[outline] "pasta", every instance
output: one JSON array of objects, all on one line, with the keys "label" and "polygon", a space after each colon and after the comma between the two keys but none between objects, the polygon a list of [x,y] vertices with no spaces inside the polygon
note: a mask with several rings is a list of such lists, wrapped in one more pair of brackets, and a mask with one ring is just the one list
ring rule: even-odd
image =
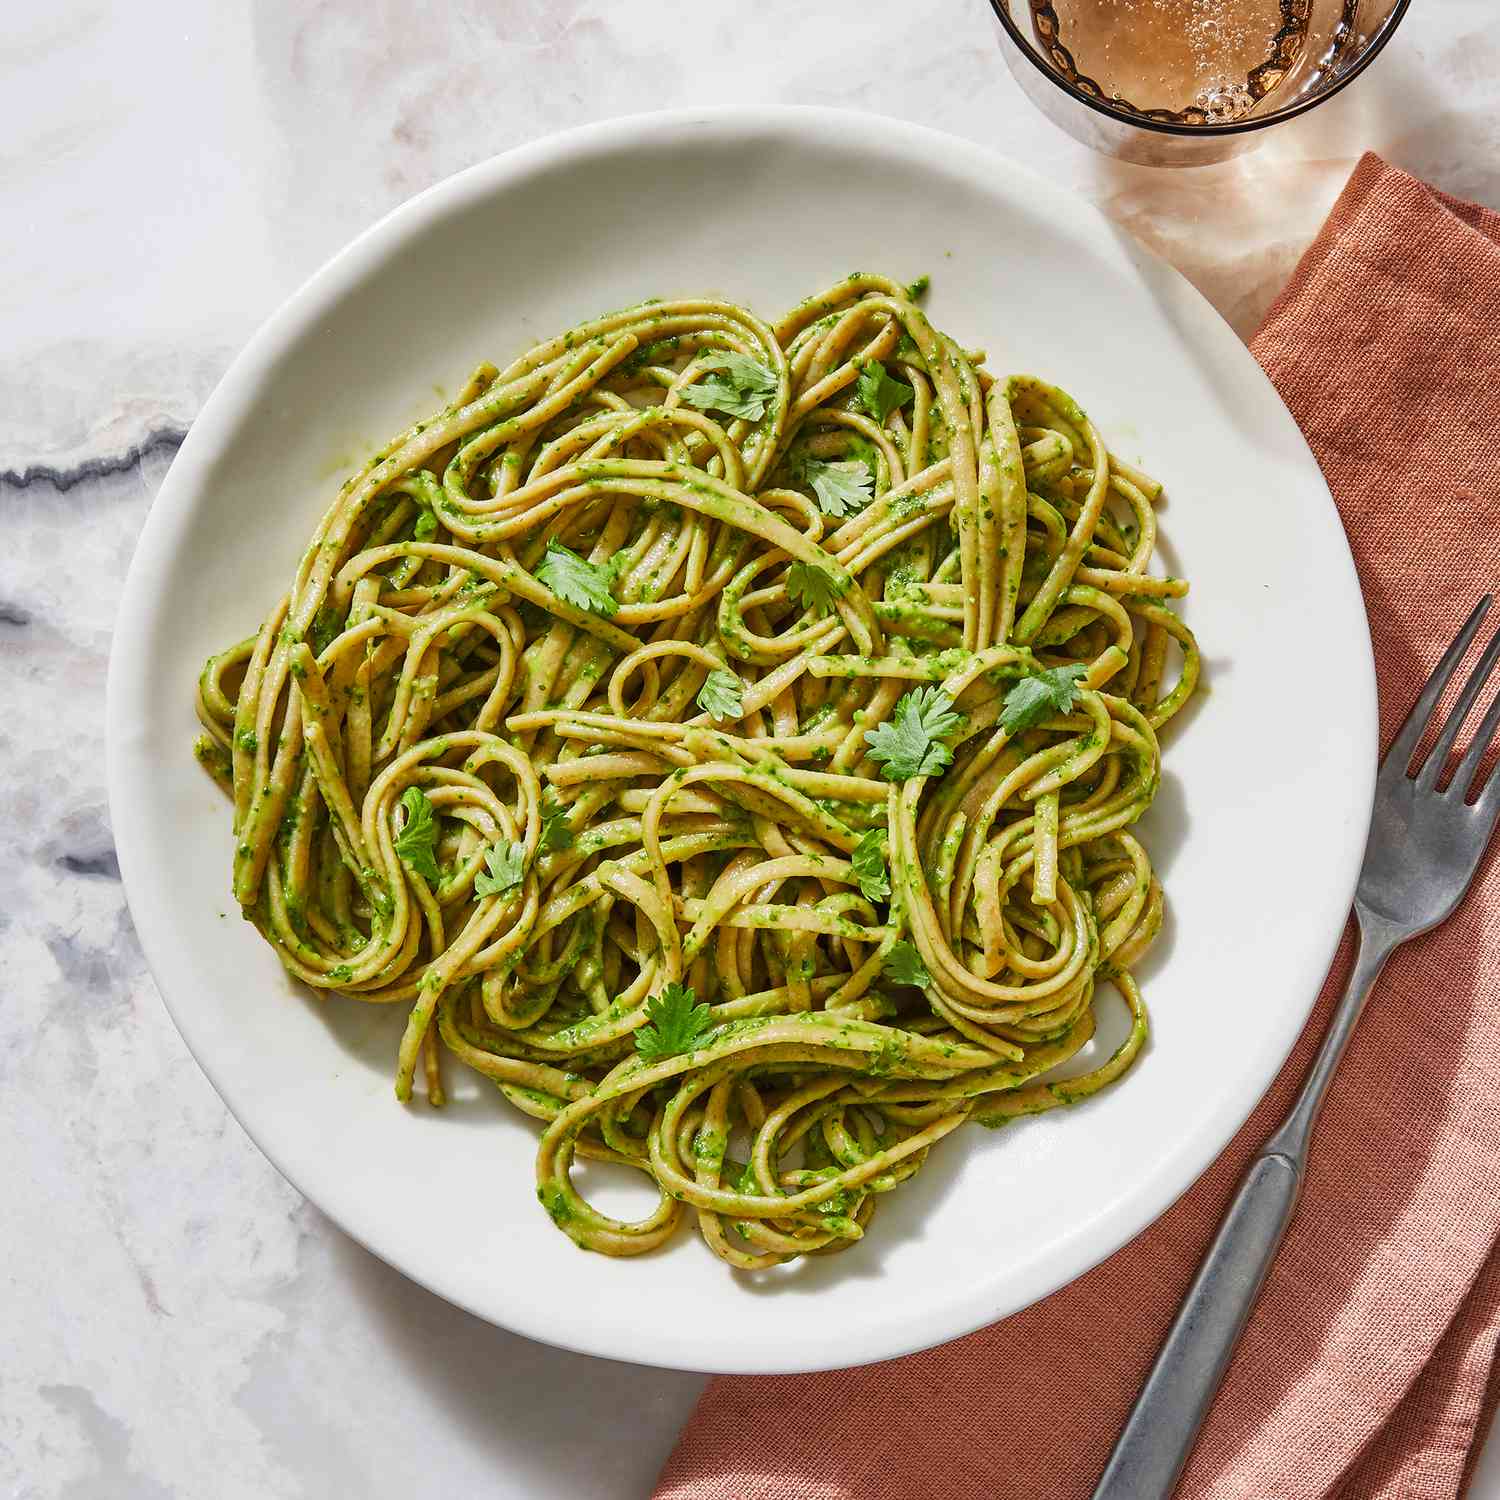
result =
[{"label": "pasta", "polygon": [[[860,273],[801,303],[775,326],[723,300],[652,301],[582,324],[499,369],[483,364],[449,406],[404,431],[343,486],[257,633],[208,660],[199,683],[197,756],[234,802],[234,894],[289,971],[310,987],[407,1009],[394,1090],[441,1105],[450,1053],[543,1125],[536,1169],[540,1203],[580,1246],[618,1256],[651,1251],[690,1213],[713,1252],[741,1270],[848,1247],[939,1141],[969,1119],[992,1125],[1091,1095],[1128,1069],[1148,1031],[1132,969],[1161,926],[1162,890],[1131,828],[1159,784],[1158,732],[1195,690],[1200,660],[1192,634],[1170,606],[1187,584],[1150,573],[1160,486],[1114,455],[1070,396],[1032,376],[995,377],[923,314],[924,289]],[[626,1165],[653,1180],[660,1203],[637,1222],[604,1215],[579,1192],[569,1171],[580,1156]],[[1089,1043],[1105,989],[1128,1007],[1130,1032],[1111,1057],[1063,1082],[1052,1071]]]}]

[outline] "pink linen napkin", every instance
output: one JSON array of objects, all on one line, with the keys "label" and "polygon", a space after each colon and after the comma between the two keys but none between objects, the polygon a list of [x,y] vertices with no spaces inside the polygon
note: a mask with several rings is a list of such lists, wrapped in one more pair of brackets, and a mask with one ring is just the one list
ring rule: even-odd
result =
[{"label": "pink linen napkin", "polygon": [[[1459,1494],[1496,1402],[1500,1290],[1500,870],[1492,850],[1466,901],[1449,923],[1394,955],[1354,1038],[1318,1129],[1301,1208],[1181,1484],[1182,1500],[1434,1500]],[[1388,741],[1446,643],[1500,567],[1500,214],[1447,198],[1368,154],[1251,344],[1308,438],[1338,503],[1362,580],[1379,674],[1382,742]],[[1348,970],[1347,938],[1312,1020],[1270,1093],[1216,1164],[1160,1221],[1102,1265],[1044,1301],[968,1338],[887,1364],[806,1377],[719,1377],[708,1388],[662,1473],[655,1500],[1063,1500],[1087,1496],[1244,1166],[1290,1104]]]}]

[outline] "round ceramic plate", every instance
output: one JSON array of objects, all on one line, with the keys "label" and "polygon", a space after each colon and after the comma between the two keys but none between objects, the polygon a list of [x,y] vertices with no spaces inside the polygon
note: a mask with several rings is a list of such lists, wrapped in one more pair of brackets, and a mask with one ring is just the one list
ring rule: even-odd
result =
[{"label": "round ceramic plate", "polygon": [[[877,1361],[961,1335],[1039,1299],[1110,1254],[1160,1214],[1221,1150],[1269,1084],[1310,1010],[1348,909],[1367,824],[1377,745],[1370,643],[1353,565],[1325,483],[1289,415],[1246,349],[1190,285],[1079,201],[974,145],[882,118],[813,109],[667,113],[589,127],[511,152],[443,183],[400,208],[329,263],[269,321],[234,364],[194,425],[151,512],[129,575],[111,666],[107,729],[112,815],[130,904],[150,965],[186,1042],[247,1132],[300,1191],[372,1251],[445,1298],[524,1335],[622,1360],[717,1371],[788,1371]],[[768,317],[858,267],[905,280],[931,274],[930,315],[1001,372],[1032,371],[1077,395],[1115,449],[1165,482],[1163,564],[1193,581],[1186,613],[1205,651],[1205,694],[1166,734],[1164,783],[1141,833],[1166,885],[1170,921],[1142,976],[1155,1027],[1151,1045],[1122,1084],[1077,1108],[945,1140],[916,1179],[884,1200],[862,1244],[755,1278],[730,1272],[686,1228],[667,1251],[629,1261],[582,1253],[552,1225],[533,1195],[534,1125],[455,1063],[446,1110],[395,1102],[391,1074],[402,1016],[294,985],[229,897],[229,808],[192,760],[194,677],[207,654],[253,631],[343,476],[389,435],[438,406],[472,369],[599,312],[652,296],[720,294]],[[595,1179],[603,1207],[646,1206],[644,1189]]]}]

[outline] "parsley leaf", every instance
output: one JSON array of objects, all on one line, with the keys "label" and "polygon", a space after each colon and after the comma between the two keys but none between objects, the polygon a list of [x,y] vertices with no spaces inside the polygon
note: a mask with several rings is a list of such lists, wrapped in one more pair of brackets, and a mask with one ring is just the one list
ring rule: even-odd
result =
[{"label": "parsley leaf", "polygon": [[743,704],[744,682],[735,672],[724,670],[717,670],[710,673],[697,696],[697,705],[716,720],[738,719],[744,713]]},{"label": "parsley leaf", "polygon": [[883,363],[872,360],[863,365],[856,387],[858,400],[865,410],[877,423],[884,424],[892,410],[900,408],[913,398],[913,387],[890,377]]},{"label": "parsley leaf", "polygon": [[808,459],[800,465],[799,475],[813,489],[821,510],[829,516],[839,517],[861,509],[872,499],[874,478],[868,466],[859,461],[824,462]]},{"label": "parsley leaf", "polygon": [[925,988],[931,983],[931,977],[916,947],[906,940],[895,944],[887,954],[882,965],[882,972],[895,983]]},{"label": "parsley leaf", "polygon": [[570,549],[554,541],[549,541],[546,552],[536,571],[536,578],[561,599],[582,609],[607,617],[615,616],[619,606],[612,593],[614,570],[612,566],[591,564]]},{"label": "parsley leaf", "polygon": [[816,565],[795,561],[788,567],[785,578],[788,595],[796,602],[809,609],[829,609],[843,592],[841,583],[826,570]]},{"label": "parsley leaf", "polygon": [[406,815],[402,829],[393,842],[397,855],[408,868],[431,883],[441,878],[435,855],[438,827],[431,803],[419,787],[411,786],[401,797],[400,804]]},{"label": "parsley leaf", "polygon": [[690,1052],[711,1028],[709,1020],[709,1006],[697,1003],[694,989],[670,982],[659,995],[647,1001],[645,1007],[650,1023],[634,1032],[634,1044],[639,1055],[649,1063]]},{"label": "parsley leaf", "polygon": [[882,774],[886,780],[900,782],[914,777],[938,774],[952,762],[952,752],[940,739],[960,726],[961,716],[952,712],[954,702],[934,686],[908,692],[897,703],[893,718],[865,734],[871,758],[882,763]]},{"label": "parsley leaf", "polygon": [[541,819],[540,848],[546,852],[558,851],[571,847],[574,842],[574,832],[568,820],[568,809],[554,801],[549,794],[544,796],[540,811]]},{"label": "parsley leaf", "polygon": [[888,898],[890,890],[886,861],[885,841],[880,829],[870,829],[861,835],[851,856],[851,863],[861,891],[867,900],[874,902]]},{"label": "parsley leaf", "polygon": [[485,856],[486,869],[477,874],[474,881],[475,896],[503,895],[520,885],[524,877],[524,845],[519,841],[489,846]]},{"label": "parsley leaf", "polygon": [[1079,663],[1054,668],[1023,678],[1005,696],[1000,722],[1002,728],[1008,735],[1013,735],[1055,714],[1066,714],[1072,709],[1077,694],[1079,681],[1087,675],[1087,668]]},{"label": "parsley leaf", "polygon": [[686,403],[701,410],[715,409],[739,417],[755,420],[764,415],[770,400],[777,392],[777,377],[772,370],[750,357],[734,352],[723,352],[701,362],[700,369],[707,371],[724,371],[726,378],[711,375],[683,388],[681,395]]},{"label": "parsley leaf", "polygon": [[413,539],[421,543],[431,539],[436,535],[438,523],[435,515],[430,508],[424,506],[419,509],[413,531]]}]

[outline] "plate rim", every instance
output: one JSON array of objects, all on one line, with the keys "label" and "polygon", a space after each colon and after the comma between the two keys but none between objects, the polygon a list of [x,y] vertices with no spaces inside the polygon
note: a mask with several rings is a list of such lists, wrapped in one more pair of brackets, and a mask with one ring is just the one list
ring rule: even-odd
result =
[{"label": "plate rim", "polygon": [[[305,331],[309,313],[348,292],[361,276],[405,249],[434,215],[504,191],[511,181],[543,169],[556,169],[597,146],[626,151],[709,125],[741,132],[811,132],[827,144],[939,146],[953,158],[1006,175],[1077,222],[1080,214],[1163,270],[1187,301],[1222,327],[1296,432],[1343,540],[1341,587],[1358,611],[1363,652],[1341,669],[1359,680],[1363,722],[1351,728],[1350,784],[1355,825],[1362,830],[1341,852],[1332,889],[1347,914],[1356,885],[1374,793],[1378,729],[1375,667],[1367,614],[1352,554],[1322,470],[1286,405],[1245,344],[1188,278],[1078,193],[1057,185],[991,148],[936,128],[868,111],[816,105],[730,105],[647,111],[595,121],[512,147],[429,186],[383,215],[322,264],[265,319],[228,366],[193,422],[148,513],[127,570],[110,648],[105,705],[106,788],[125,897],[141,947],[163,1005],[196,1063],[247,1136],[294,1188],[355,1241],[416,1283],[489,1323],[558,1348],[637,1364],[710,1373],[802,1373],[891,1359],[951,1341],[1020,1311],[1076,1280],[1135,1239],[1188,1191],[1226,1148],[1274,1082],[1312,1013],[1347,922],[1344,915],[1326,936],[1317,973],[1286,981],[1307,992],[1266,1041],[1267,1065],[1229,1092],[1196,1146],[1144,1179],[1127,1200],[1080,1222],[1061,1273],[1034,1273],[998,1304],[970,1294],[893,1340],[883,1325],[874,1339],[846,1329],[834,1357],[805,1353],[791,1357],[735,1351],[709,1359],[669,1335],[643,1350],[612,1337],[588,1338],[586,1317],[562,1328],[516,1304],[500,1314],[383,1250],[303,1183],[303,1173],[262,1141],[215,1065],[207,1025],[199,1027],[177,981],[169,902],[149,884],[140,823],[129,797],[132,771],[123,730],[138,707],[131,690],[145,675],[151,581],[173,557],[172,541],[193,512],[193,493],[257,396],[267,371]],[[855,129],[875,133],[863,143],[850,140]]]}]

